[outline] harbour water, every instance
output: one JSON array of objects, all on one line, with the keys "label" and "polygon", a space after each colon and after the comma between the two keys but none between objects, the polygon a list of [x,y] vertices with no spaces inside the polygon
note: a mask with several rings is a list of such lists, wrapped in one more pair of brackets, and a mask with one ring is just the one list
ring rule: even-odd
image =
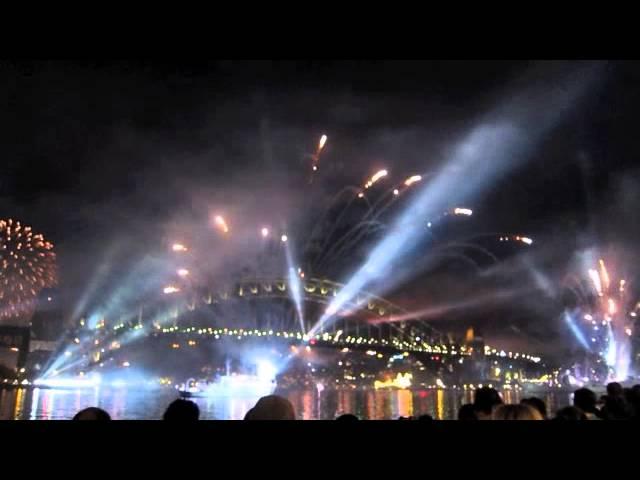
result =
[{"label": "harbour water", "polygon": [[[84,390],[44,389],[28,389],[0,390],[0,420],[19,420],[36,419],[55,420],[70,419],[78,411],[89,406],[97,406],[106,410],[115,419],[142,420],[160,419],[167,405],[178,397],[176,390],[171,388],[137,389],[104,387]],[[289,398],[293,404],[298,418],[306,420],[317,419],[333,419],[344,413],[353,413],[363,419],[391,419],[428,414],[435,419],[455,419],[459,406],[472,401],[472,390],[465,391],[445,389],[429,390],[331,390],[318,391],[310,389],[285,392],[276,392]],[[241,420],[257,400],[259,396],[245,395],[240,396],[214,395],[203,398],[193,398],[201,410],[201,420]],[[550,413],[562,407],[570,404],[570,394],[566,392],[549,392],[536,394],[546,401]],[[519,402],[523,392],[502,391],[503,399],[508,403]]]}]

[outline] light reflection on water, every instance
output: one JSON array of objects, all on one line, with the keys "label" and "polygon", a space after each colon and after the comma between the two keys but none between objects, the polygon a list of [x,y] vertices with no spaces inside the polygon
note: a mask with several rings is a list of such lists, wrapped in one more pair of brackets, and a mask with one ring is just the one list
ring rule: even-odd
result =
[{"label": "light reflection on water", "polygon": [[[176,391],[169,388],[150,390],[129,390],[122,388],[99,388],[92,390],[23,389],[11,390],[0,390],[0,419],[70,419],[77,411],[90,406],[97,406],[109,412],[113,419],[160,419],[168,404],[177,398]],[[299,419],[333,419],[344,413],[352,413],[363,419],[391,419],[428,414],[437,419],[454,419],[461,404],[472,402],[472,391],[434,390],[412,391],[408,390],[382,391],[343,390],[335,391],[326,390],[319,393],[314,389],[285,393],[293,404]],[[258,396],[229,397],[221,396],[193,399],[200,407],[201,419],[242,419],[248,410],[256,403]],[[568,393],[553,393],[540,395],[547,403],[548,411],[552,413],[571,402]],[[521,396],[519,392],[505,391],[502,395],[506,403],[515,403],[520,401]]]}]

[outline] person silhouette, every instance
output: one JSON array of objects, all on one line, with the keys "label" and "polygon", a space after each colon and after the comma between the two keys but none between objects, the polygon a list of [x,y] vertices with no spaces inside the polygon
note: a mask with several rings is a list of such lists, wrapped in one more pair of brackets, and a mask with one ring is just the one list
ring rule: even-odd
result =
[{"label": "person silhouette", "polygon": [[97,407],[88,407],[76,413],[72,420],[77,421],[89,420],[106,421],[111,420],[110,415],[105,411]]},{"label": "person silhouette", "polygon": [[163,420],[170,421],[192,421],[199,420],[200,411],[198,406],[194,402],[183,399],[177,399],[168,406],[163,416]]},{"label": "person silhouette", "polygon": [[295,414],[293,406],[288,399],[275,395],[270,395],[260,398],[254,407],[247,412],[244,419],[247,420],[295,420]]}]

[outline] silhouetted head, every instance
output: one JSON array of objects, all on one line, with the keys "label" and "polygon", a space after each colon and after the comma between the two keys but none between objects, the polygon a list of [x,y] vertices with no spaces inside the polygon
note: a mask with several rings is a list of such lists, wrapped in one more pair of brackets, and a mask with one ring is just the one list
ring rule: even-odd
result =
[{"label": "silhouetted head", "polygon": [[525,404],[503,404],[495,407],[492,414],[492,420],[543,420],[542,415],[535,408]]},{"label": "silhouetted head", "polygon": [[572,406],[568,406],[559,410],[556,414],[554,420],[567,420],[574,421],[583,420],[587,420],[587,416],[585,414],[581,409]]},{"label": "silhouetted head", "polygon": [[463,404],[458,411],[458,420],[467,421],[478,420],[476,413],[475,408],[473,404]]},{"label": "silhouetted head", "polygon": [[194,402],[183,399],[177,399],[170,404],[163,415],[163,420],[174,421],[191,421],[198,420],[200,412],[198,407]]},{"label": "silhouetted head", "polygon": [[616,382],[612,382],[606,385],[607,395],[610,397],[621,397],[624,395],[624,391],[622,386],[620,383]]},{"label": "silhouetted head", "polygon": [[625,399],[628,403],[632,403],[634,399],[634,393],[632,389],[633,388],[624,388],[623,391],[623,395]]},{"label": "silhouetted head", "polygon": [[618,396],[619,395],[607,396],[602,412],[604,417],[609,420],[624,420],[633,417],[634,411],[632,404],[628,403],[624,395]]},{"label": "silhouetted head", "polygon": [[259,399],[255,406],[246,413],[244,420],[295,420],[295,414],[293,406],[288,399],[275,395],[269,395]]},{"label": "silhouetted head", "polygon": [[338,421],[357,421],[359,420],[358,417],[352,414],[347,414],[349,413],[341,415],[335,419]]},{"label": "silhouetted head", "polygon": [[417,420],[424,421],[433,421],[433,417],[431,415],[427,414],[423,414],[418,417]]},{"label": "silhouetted head", "polygon": [[574,392],[573,405],[581,410],[586,413],[593,413],[597,412],[596,403],[597,405],[597,398],[595,392],[587,388],[580,388]]},{"label": "silhouetted head", "polygon": [[545,402],[541,399],[536,397],[529,397],[531,398],[526,398],[521,401],[522,404],[528,405],[536,409],[541,415],[545,420],[547,417],[547,411]]},{"label": "silhouetted head", "polygon": [[73,420],[95,420],[102,421],[111,420],[110,415],[105,411],[99,408],[95,407],[88,407],[78,412],[73,418]]},{"label": "silhouetted head", "polygon": [[487,387],[483,387],[475,390],[474,407],[477,412],[487,415],[490,415],[494,407],[503,403],[499,393],[493,388]]}]

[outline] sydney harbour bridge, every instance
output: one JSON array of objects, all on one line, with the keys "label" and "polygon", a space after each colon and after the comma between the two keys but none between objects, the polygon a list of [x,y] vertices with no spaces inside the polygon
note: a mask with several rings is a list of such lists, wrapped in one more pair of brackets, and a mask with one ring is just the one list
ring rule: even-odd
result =
[{"label": "sydney harbour bridge", "polygon": [[456,343],[424,321],[410,318],[405,310],[389,301],[363,291],[337,311],[332,321],[313,330],[313,335],[308,334],[344,285],[324,279],[305,279],[300,282],[300,308],[292,298],[288,281],[283,278],[256,278],[239,281],[228,287],[196,292],[181,292],[177,295],[162,295],[154,301],[141,304],[135,312],[113,318],[95,316],[82,318],[76,328],[71,330],[60,346],[47,370],[50,375],[65,371],[86,370],[112,362],[117,364],[130,356],[129,352],[140,351],[147,342],[160,342],[177,354],[191,352],[203,347],[209,351],[226,348],[232,343],[238,345],[269,345],[280,344],[292,349],[308,346],[365,352],[379,358],[400,354],[439,359],[445,357],[452,359],[480,356],[487,359],[504,357],[510,363],[536,365],[541,359],[528,353],[499,351],[472,339]]}]

